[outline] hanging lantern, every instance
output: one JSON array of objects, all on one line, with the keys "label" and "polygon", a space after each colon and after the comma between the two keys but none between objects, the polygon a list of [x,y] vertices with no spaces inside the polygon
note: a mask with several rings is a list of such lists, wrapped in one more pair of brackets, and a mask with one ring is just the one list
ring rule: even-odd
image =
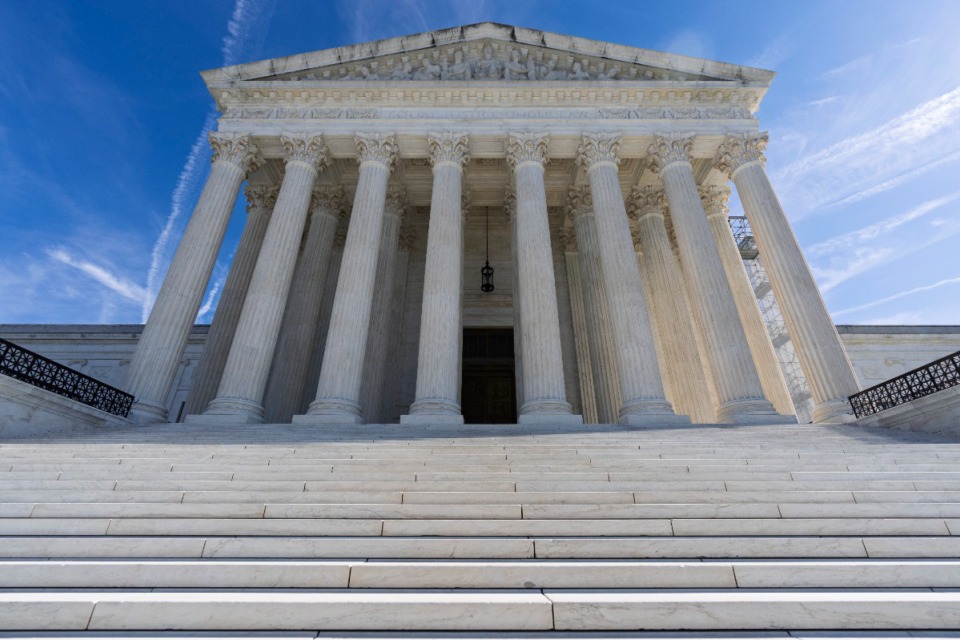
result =
[{"label": "hanging lantern", "polygon": [[487,261],[484,267],[481,268],[481,274],[482,278],[481,291],[486,292],[491,292],[494,290],[494,286],[492,282],[494,270]]},{"label": "hanging lantern", "polygon": [[486,211],[486,252],[485,265],[481,269],[481,277],[482,281],[481,286],[481,291],[486,293],[494,291],[493,278],[494,270],[489,263],[489,209],[487,206]]}]

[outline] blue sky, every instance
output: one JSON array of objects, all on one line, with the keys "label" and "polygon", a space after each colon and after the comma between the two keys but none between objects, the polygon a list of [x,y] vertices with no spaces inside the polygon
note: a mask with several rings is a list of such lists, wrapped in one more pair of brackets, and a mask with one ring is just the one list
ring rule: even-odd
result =
[{"label": "blue sky", "polygon": [[[736,1],[724,2],[556,0],[473,0],[466,2],[351,0],[280,2],[273,0],[106,0],[88,1],[0,0],[0,323],[138,323],[144,320],[210,167],[206,131],[216,123],[212,102],[197,72],[204,69],[487,20],[770,69],[778,73],[757,117],[770,134],[767,167],[837,322],[847,324],[960,324],[960,90],[960,3],[952,0]],[[208,323],[242,227],[243,214],[234,216],[199,319]]]}]

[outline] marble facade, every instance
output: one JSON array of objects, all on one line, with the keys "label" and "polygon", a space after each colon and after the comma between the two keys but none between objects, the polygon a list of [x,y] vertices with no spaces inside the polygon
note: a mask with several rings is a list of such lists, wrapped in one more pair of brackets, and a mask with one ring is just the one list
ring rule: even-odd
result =
[{"label": "marble facade", "polygon": [[[223,116],[211,138],[213,168],[126,373],[125,388],[137,398],[131,418],[144,423],[171,420],[166,404],[236,198],[247,181],[248,221],[186,403],[188,421],[356,424],[366,422],[461,423],[464,329],[512,328],[517,422],[615,422],[634,425],[693,423],[770,424],[797,420],[725,218],[729,181],[735,182],[812,395],[816,422],[847,421],[846,397],[861,387],[764,168],[765,136],[754,116],[773,76],[773,72],[490,23],[484,23],[207,71],[202,74]],[[497,285],[492,294],[478,291],[486,239]]]}]

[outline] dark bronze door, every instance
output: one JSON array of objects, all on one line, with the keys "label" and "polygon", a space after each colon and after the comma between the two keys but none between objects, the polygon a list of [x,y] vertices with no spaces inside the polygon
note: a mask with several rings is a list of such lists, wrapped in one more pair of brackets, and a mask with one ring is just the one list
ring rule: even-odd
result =
[{"label": "dark bronze door", "polygon": [[461,396],[462,410],[465,422],[469,424],[504,424],[516,422],[515,370],[512,329],[489,329],[465,328],[464,332],[463,353],[463,370]]}]

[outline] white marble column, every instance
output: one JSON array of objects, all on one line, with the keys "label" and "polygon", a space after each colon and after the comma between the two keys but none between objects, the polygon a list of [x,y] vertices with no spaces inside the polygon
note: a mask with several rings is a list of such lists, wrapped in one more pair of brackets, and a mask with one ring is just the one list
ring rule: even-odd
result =
[{"label": "white marble column", "polygon": [[766,397],[782,415],[795,415],[796,411],[788,390],[771,340],[762,318],[759,306],[730,226],[727,204],[731,191],[728,187],[710,185],[700,187],[700,194],[719,253],[760,379]]},{"label": "white marble column", "polygon": [[598,421],[604,424],[616,423],[619,419],[619,411],[621,404],[621,392],[619,384],[616,342],[614,338],[606,287],[604,283],[601,262],[601,252],[592,197],[589,187],[572,188],[568,195],[568,214],[573,221],[578,249],[578,261],[584,302],[591,368],[594,386]]},{"label": "white marble column", "polygon": [[328,164],[326,148],[320,135],[294,134],[280,137],[285,151],[285,173],[275,207],[251,281],[217,395],[203,415],[202,420],[257,423],[264,420],[262,401],[280,329],[308,211],[313,188],[318,174]]},{"label": "white marble column", "polygon": [[640,261],[648,293],[648,303],[663,359],[662,368],[671,399],[677,411],[686,414],[696,423],[713,423],[717,420],[713,400],[712,382],[707,374],[707,368],[701,359],[680,265],[674,252],[666,229],[664,216],[666,205],[663,189],[657,186],[634,187],[629,199],[629,215],[635,222],[641,249]]},{"label": "white marble column", "polygon": [[660,173],[676,236],[682,266],[693,306],[714,377],[714,385],[718,397],[717,418],[721,423],[755,424],[783,422],[782,418],[765,397],[715,243],[712,236],[694,178],[690,156],[693,144],[693,136],[670,134],[657,137],[649,149],[652,169]]},{"label": "white marble column", "polygon": [[200,360],[193,375],[191,387],[185,407],[184,415],[198,414],[203,412],[216,394],[233,339],[249,284],[279,189],[275,186],[250,186],[245,187],[247,220],[222,291]]},{"label": "white marble column", "polygon": [[589,424],[603,423],[598,417],[594,377],[592,369],[586,305],[584,301],[585,296],[581,274],[575,229],[571,226],[563,226],[560,230],[560,239],[564,252],[573,327],[583,420]]},{"label": "white marble column", "polygon": [[399,339],[396,327],[391,325],[395,315],[393,311],[395,279],[398,269],[398,254],[401,224],[408,205],[406,191],[402,186],[391,186],[386,195],[382,232],[377,263],[376,287],[371,315],[371,324],[366,348],[365,367],[361,389],[361,405],[364,421],[368,423],[381,421],[381,409],[387,353],[392,343]]},{"label": "white marble column", "polygon": [[566,398],[555,280],[544,179],[544,173],[548,144],[547,134],[527,133],[509,133],[507,144],[507,161],[513,170],[516,190],[516,207],[517,269],[520,289],[523,377],[523,401],[518,418],[519,423],[582,423],[582,416],[572,414],[572,409]]},{"label": "white marble column", "polygon": [[713,165],[733,180],[747,216],[796,352],[811,390],[815,404],[813,416],[815,422],[842,422],[854,419],[847,397],[861,390],[858,380],[797,240],[763,167],[763,153],[767,140],[766,133],[728,135],[717,151]]},{"label": "white marble column", "polygon": [[302,253],[296,265],[264,398],[265,420],[271,423],[288,423],[299,410],[299,406],[306,384],[307,372],[315,344],[324,286],[339,222],[345,205],[343,194],[340,186],[324,185],[313,190],[310,207],[310,223]]},{"label": "white marble column", "polygon": [[369,330],[378,255],[383,227],[383,215],[389,177],[398,152],[393,134],[375,133],[356,133],[355,140],[358,148],[359,178],[341,264],[316,396],[306,415],[294,417],[294,424],[362,424],[362,410],[359,403],[365,353]]},{"label": "white marble column", "polygon": [[401,417],[401,423],[444,423],[463,424],[460,402],[462,320],[463,233],[462,182],[463,168],[470,159],[467,134],[446,132],[428,135],[428,142],[433,170],[433,180],[421,319],[416,391],[416,398],[407,415]]},{"label": "white marble column", "polygon": [[249,135],[211,132],[209,138],[213,151],[211,171],[154,304],[126,374],[125,390],[136,397],[129,418],[138,423],[162,422],[167,420],[166,404],[181,358],[199,309],[217,257],[240,187],[248,172],[255,171],[262,160]]},{"label": "white marble column", "polygon": [[578,164],[586,168],[590,182],[603,285],[606,294],[615,349],[620,392],[619,422],[624,424],[647,425],[688,422],[688,418],[677,416],[665,396],[648,312],[617,171],[620,136],[601,134],[584,134],[578,153]]},{"label": "white marble column", "polygon": [[514,351],[516,406],[521,407],[524,401],[523,394],[523,360],[522,333],[520,329],[522,325],[520,302],[520,283],[518,269],[518,254],[516,224],[516,206],[515,185],[510,184],[504,198],[504,209],[510,230],[512,277],[512,300],[514,336]]}]

